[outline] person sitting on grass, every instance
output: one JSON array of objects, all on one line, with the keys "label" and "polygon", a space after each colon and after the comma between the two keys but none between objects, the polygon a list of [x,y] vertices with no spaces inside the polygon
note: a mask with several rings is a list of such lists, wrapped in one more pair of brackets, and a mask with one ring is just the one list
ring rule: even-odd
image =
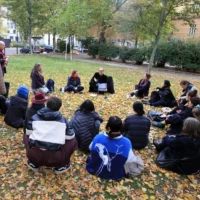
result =
[{"label": "person sitting on grass", "polygon": [[25,86],[19,86],[17,90],[17,95],[13,96],[10,97],[10,102],[8,105],[8,107],[4,120],[6,124],[14,128],[23,128],[24,124],[25,116],[26,116],[26,112],[28,105],[28,101],[29,89]]},{"label": "person sitting on grass", "polygon": [[30,77],[32,81],[31,85],[33,93],[35,94],[37,92],[42,92],[46,94],[49,93],[49,90],[45,85],[44,77],[42,71],[41,66],[38,62],[37,64],[35,64],[33,69],[32,70]]},{"label": "person sitting on grass", "polygon": [[85,151],[89,151],[89,146],[93,139],[99,132],[100,125],[103,121],[103,120],[97,112],[95,112],[95,110],[93,102],[89,100],[87,100],[83,102],[78,110],[76,110],[76,111],[70,122],[73,129],[74,129],[77,141],[78,141],[78,144],[79,150]]},{"label": "person sitting on grass", "polygon": [[40,166],[54,167],[55,174],[59,174],[67,171],[70,167],[70,158],[73,153],[77,147],[77,143],[74,132],[67,120],[65,119],[59,111],[62,105],[62,101],[56,97],[50,97],[47,102],[47,107],[43,108],[38,111],[36,115],[34,115],[28,123],[26,131],[26,134],[24,134],[24,141],[26,149],[26,154],[28,159],[27,163],[28,167],[34,171],[34,172],[38,172]]},{"label": "person sitting on grass", "polygon": [[161,122],[153,122],[152,125],[156,127],[163,128],[167,125],[169,124],[171,125],[169,131],[168,129],[167,134],[174,135],[174,134],[178,134],[181,132],[183,123],[185,119],[186,119],[189,117],[194,117],[192,112],[193,108],[199,104],[200,104],[200,98],[198,97],[193,97],[188,103],[187,105],[182,107],[178,107],[173,110],[167,115],[165,120]]},{"label": "person sitting on grass", "polygon": [[150,129],[151,124],[149,119],[144,115],[145,113],[143,108],[143,104],[140,102],[135,102],[133,105],[133,110],[135,113],[135,115],[128,116],[125,120],[123,126],[124,134],[122,134],[130,140],[134,149],[140,149],[144,148],[148,145],[149,141],[148,137]]},{"label": "person sitting on grass", "polygon": [[172,101],[176,100],[175,99],[175,98],[170,88],[171,85],[169,80],[165,80],[161,88],[159,87],[156,88],[157,91],[153,91],[151,95],[151,98],[149,102],[147,101],[143,101],[143,103],[149,105],[157,107],[157,106],[168,107],[171,105]]},{"label": "person sitting on grass", "polygon": [[122,178],[126,175],[125,172],[125,168],[124,168],[127,163],[131,163],[134,162],[135,157],[130,140],[126,138],[121,135],[122,124],[122,120],[118,117],[116,116],[112,116],[114,117],[110,117],[106,126],[107,133],[102,133],[97,135],[93,140],[90,146],[91,153],[91,157],[88,157],[86,167],[87,170],[90,174],[95,175],[101,178],[106,179],[118,180]]},{"label": "person sitting on grass", "polygon": [[89,91],[90,92],[98,92],[98,84],[107,84],[108,80],[108,77],[104,74],[104,70],[103,68],[99,68],[99,72],[96,72],[92,78],[89,84],[90,84]]},{"label": "person sitting on grass", "polygon": [[5,96],[1,95],[0,96],[0,114],[4,115],[6,113],[8,105],[6,102],[9,102],[7,101],[6,100]]},{"label": "person sitting on grass", "polygon": [[41,109],[45,107],[45,102],[46,102],[48,98],[49,97],[45,96],[45,94],[41,92],[36,92],[35,96],[31,99],[32,104],[31,105],[28,109],[27,108],[26,115],[24,125],[24,131],[26,131],[27,125],[29,121],[33,115],[37,114],[37,112]]},{"label": "person sitting on grass", "polygon": [[193,108],[192,112],[195,118],[200,121],[200,104],[199,104]]},{"label": "person sitting on grass", "polygon": [[85,87],[81,86],[81,81],[77,70],[74,70],[71,75],[71,76],[68,77],[68,79],[67,86],[64,88],[59,89],[64,92],[68,92],[81,93],[83,92],[84,88]]},{"label": "person sitting on grass", "polygon": [[198,91],[197,86],[196,88],[193,84],[186,80],[182,80],[180,83],[180,85],[183,89],[182,91],[183,93],[178,100],[173,101],[172,103],[172,107],[182,104],[183,105],[187,102],[186,97],[187,93],[190,91],[196,90],[197,91],[197,95],[198,95]]},{"label": "person sitting on grass", "polygon": [[200,173],[200,161],[199,163],[200,157],[200,123],[197,119],[188,117],[185,121],[184,121],[182,133],[178,135],[175,137],[166,136],[162,139],[154,139],[153,143],[158,151],[162,151],[164,148],[164,154],[163,159],[170,160],[169,162],[171,162],[171,160],[185,159],[184,161],[176,162],[178,163],[173,166],[168,170],[170,170],[179,174],[190,175],[188,174]]},{"label": "person sitting on grass", "polygon": [[135,86],[135,90],[131,92],[133,93],[130,94],[130,97],[135,98],[133,97],[145,98],[143,97],[148,97],[149,91],[151,84],[151,82],[149,81],[151,77],[151,75],[147,73],[148,74],[145,74],[144,78],[139,81],[141,82],[137,83],[139,84]]}]

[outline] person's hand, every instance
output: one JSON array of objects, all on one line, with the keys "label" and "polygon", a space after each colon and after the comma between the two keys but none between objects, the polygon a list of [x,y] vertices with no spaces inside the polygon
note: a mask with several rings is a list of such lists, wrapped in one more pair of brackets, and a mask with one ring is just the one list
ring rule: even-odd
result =
[{"label": "person's hand", "polygon": [[181,110],[177,110],[176,113],[179,114],[181,113]]},{"label": "person's hand", "polygon": [[94,80],[95,82],[99,82],[98,81],[95,77]]}]

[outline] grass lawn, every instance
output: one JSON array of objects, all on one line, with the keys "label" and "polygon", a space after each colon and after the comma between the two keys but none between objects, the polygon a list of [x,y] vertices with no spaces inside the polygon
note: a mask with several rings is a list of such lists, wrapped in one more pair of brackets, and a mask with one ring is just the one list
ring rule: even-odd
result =
[{"label": "grass lawn", "polygon": [[[134,151],[141,156],[145,164],[145,170],[140,176],[130,179],[125,179],[118,182],[103,180],[87,173],[85,169],[85,163],[87,156],[77,150],[72,159],[72,170],[67,173],[55,176],[51,169],[40,168],[40,173],[36,175],[26,167],[26,156],[22,139],[22,130],[13,129],[5,125],[2,116],[0,118],[0,176],[1,180],[0,185],[0,199],[29,199],[33,200],[40,199],[44,200],[59,199],[72,199],[76,200],[81,199],[157,199],[200,199],[200,175],[196,176],[181,176],[171,172],[160,169],[155,165],[154,160],[157,155],[152,143],[153,136],[164,136],[166,130],[162,131],[157,129],[152,128],[150,134],[150,145],[142,151]],[[60,97],[63,101],[63,105],[61,111],[66,118],[70,119],[77,108],[85,99],[90,99],[94,102],[96,110],[103,116],[104,122],[101,126],[101,130],[106,130],[104,128],[109,116],[114,115],[120,116],[123,120],[128,115],[132,114],[132,109],[133,99],[127,99],[127,95],[143,76],[143,72],[113,67],[103,66],[105,69],[105,74],[113,76],[115,84],[116,94],[112,95],[108,95],[108,99],[104,99],[104,96],[92,97],[87,93],[88,89],[88,84],[92,76],[102,65],[84,63],[73,61],[68,61],[36,55],[33,56],[27,55],[11,57],[8,68],[8,72],[5,76],[5,80],[11,83],[10,95],[14,95],[18,86],[23,84],[30,87],[30,73],[33,66],[37,62],[41,63],[43,72],[45,79],[52,78],[55,82],[56,91],[52,94]],[[58,89],[66,85],[67,78],[71,73],[73,69],[78,69],[81,78],[82,84],[85,88],[86,93],[81,95],[61,93]],[[152,89],[162,84],[163,80],[170,79],[172,86],[175,97],[181,94],[180,80],[188,78],[182,75],[168,74],[162,72],[153,74],[152,81]],[[188,79],[200,89],[200,78]],[[144,106],[146,111],[152,108],[148,106]]]}]

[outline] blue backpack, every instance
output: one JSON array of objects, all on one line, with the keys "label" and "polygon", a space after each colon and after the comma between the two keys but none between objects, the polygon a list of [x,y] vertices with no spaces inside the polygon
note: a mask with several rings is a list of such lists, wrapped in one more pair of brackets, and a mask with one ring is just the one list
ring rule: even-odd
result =
[{"label": "blue backpack", "polygon": [[48,79],[46,83],[46,87],[48,88],[50,92],[54,92],[54,84],[55,84],[54,80],[50,79]]}]

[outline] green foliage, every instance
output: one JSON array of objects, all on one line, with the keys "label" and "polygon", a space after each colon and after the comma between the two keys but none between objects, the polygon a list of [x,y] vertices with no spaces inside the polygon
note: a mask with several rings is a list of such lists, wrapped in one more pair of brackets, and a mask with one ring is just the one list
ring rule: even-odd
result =
[{"label": "green foliage", "polygon": [[97,54],[98,56],[99,48],[99,43],[95,42],[91,44],[90,44],[88,48],[88,55],[94,57],[92,58],[96,58]]},{"label": "green foliage", "polygon": [[[60,53],[66,52],[66,41],[62,40],[60,42],[59,40],[57,47],[58,45],[58,49],[60,50]],[[67,44],[67,53],[70,53],[70,44]]]},{"label": "green foliage", "polygon": [[98,54],[100,59],[107,60],[111,60],[112,58],[116,58],[119,54],[119,47],[116,46],[112,44],[107,44],[101,43],[99,46],[99,50]]},{"label": "green foliage", "polygon": [[92,37],[88,37],[86,38],[78,40],[81,41],[82,45],[84,48],[88,48],[90,44],[91,45],[94,41],[94,38]]},{"label": "green foliage", "polygon": [[119,50],[119,59],[124,63],[128,60],[130,60],[131,54],[131,52],[129,48],[127,47],[120,47]]},{"label": "green foliage", "polygon": [[146,59],[147,52],[147,48],[145,47],[141,47],[143,48],[132,48],[130,51],[131,55],[130,59],[131,61],[135,61],[137,65],[142,65],[143,63]]}]

